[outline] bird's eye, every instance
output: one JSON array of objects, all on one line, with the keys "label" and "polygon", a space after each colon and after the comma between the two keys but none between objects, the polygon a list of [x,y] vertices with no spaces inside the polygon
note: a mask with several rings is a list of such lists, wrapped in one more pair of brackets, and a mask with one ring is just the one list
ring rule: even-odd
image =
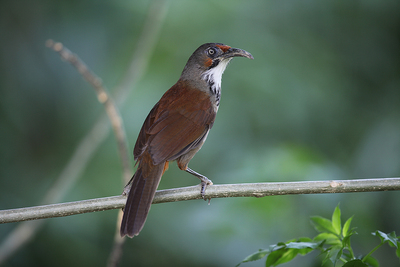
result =
[{"label": "bird's eye", "polygon": [[213,57],[216,53],[216,49],[212,47],[207,50],[207,54],[211,57]]}]

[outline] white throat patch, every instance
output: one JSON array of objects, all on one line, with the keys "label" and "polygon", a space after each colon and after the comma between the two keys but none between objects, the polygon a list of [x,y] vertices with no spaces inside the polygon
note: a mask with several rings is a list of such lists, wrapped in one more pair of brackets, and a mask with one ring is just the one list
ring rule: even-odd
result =
[{"label": "white throat patch", "polygon": [[221,92],[221,85],[222,75],[228,64],[232,58],[221,60],[217,66],[206,71],[202,76],[202,77],[208,84],[210,88],[210,91],[214,94],[216,98],[216,102],[217,106],[219,105]]}]

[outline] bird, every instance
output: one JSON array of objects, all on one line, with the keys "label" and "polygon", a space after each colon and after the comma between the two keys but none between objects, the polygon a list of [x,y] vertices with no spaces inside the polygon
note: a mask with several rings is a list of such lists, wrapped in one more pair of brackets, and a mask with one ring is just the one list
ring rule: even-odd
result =
[{"label": "bird", "polygon": [[127,200],[124,208],[120,231],[121,237],[128,236],[132,238],[140,233],[144,225],[157,188],[164,173],[167,169],[170,161],[176,161],[179,168],[199,178],[201,182],[200,194],[204,198],[207,186],[214,184],[207,177],[196,172],[188,167],[190,161],[203,145],[214,123],[220,102],[221,92],[221,80],[223,72],[233,57],[242,57],[253,59],[252,55],[247,51],[219,43],[206,43],[197,48],[188,60],[178,81],[168,90],[164,94],[151,110],[145,120],[136,141],[133,152],[137,167],[136,171],[128,184],[124,188],[123,195],[127,195]]}]

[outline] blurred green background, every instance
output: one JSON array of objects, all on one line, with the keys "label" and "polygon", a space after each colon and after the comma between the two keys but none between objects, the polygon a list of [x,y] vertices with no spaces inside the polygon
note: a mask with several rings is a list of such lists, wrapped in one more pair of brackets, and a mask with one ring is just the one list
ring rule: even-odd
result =
[{"label": "blurred green background", "polygon": [[[38,205],[55,182],[80,141],[104,112],[93,90],[69,64],[62,61],[56,53],[45,47],[45,41],[50,38],[61,42],[83,59],[111,91],[118,86],[125,75],[135,49],[139,47],[140,39],[151,5],[166,6],[160,29],[143,75],[131,89],[121,109],[131,151],[144,118],[165,91],[176,82],[189,56],[203,42],[219,42],[251,52],[255,60],[234,59],[224,74],[222,85],[222,100],[216,121],[206,143],[190,164],[193,169],[209,177],[215,184],[253,182],[295,181],[385,177],[397,177],[400,171],[400,2],[396,0],[370,1],[292,1],[179,1],[161,2],[117,0],[113,1],[16,1],[2,0],[0,15],[0,210]],[[234,266],[250,253],[275,243],[299,237],[317,235],[308,221],[311,215],[331,216],[335,206],[340,202],[343,220],[355,214],[353,222],[359,234],[352,239],[356,254],[366,253],[379,243],[370,233],[378,229],[384,232],[400,231],[400,192],[395,192],[280,196],[260,198],[214,199],[210,205],[201,200],[153,205],[146,224],[140,235],[126,242],[120,266]],[[112,246],[117,210],[61,218],[47,219],[34,238],[4,262],[2,266],[105,266]],[[121,169],[114,136],[110,133],[95,153],[79,179],[58,202],[63,202],[117,195],[122,192]],[[178,169],[174,162],[163,178],[159,188],[171,188],[197,184],[198,180]],[[393,249],[386,246],[374,254],[383,266],[399,266]],[[299,258],[284,266],[319,266],[313,255]],[[0,225],[0,243],[16,228],[18,224]],[[263,260],[242,266],[264,266]],[[161,14],[151,19],[157,22]]]}]

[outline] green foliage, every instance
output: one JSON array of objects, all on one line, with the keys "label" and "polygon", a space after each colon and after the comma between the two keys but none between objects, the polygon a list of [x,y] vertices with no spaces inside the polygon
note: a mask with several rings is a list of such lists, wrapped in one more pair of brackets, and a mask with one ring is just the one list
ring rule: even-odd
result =
[{"label": "green foliage", "polygon": [[[261,249],[257,252],[246,257],[242,262],[246,262],[258,260],[264,257],[268,254],[266,265],[267,267],[272,266],[276,266],[283,263],[287,262],[293,259],[298,254],[305,255],[321,246],[323,241],[318,243],[314,242],[309,238],[300,238],[296,240],[290,240],[284,243],[282,242],[271,246],[267,249]],[[240,263],[236,266],[238,266],[242,263]]]},{"label": "green foliage", "polygon": [[261,259],[267,256],[266,263],[266,267],[275,266],[288,262],[294,259],[298,254],[305,255],[315,250],[319,250],[324,257],[322,264],[323,265],[330,261],[334,266],[349,267],[376,267],[380,266],[377,260],[370,255],[385,243],[392,247],[396,247],[396,255],[400,260],[400,243],[399,239],[394,232],[387,234],[378,230],[371,234],[380,238],[380,243],[362,258],[355,257],[351,245],[350,238],[356,233],[354,229],[350,227],[353,217],[348,218],[342,228],[341,211],[338,204],[333,213],[331,220],[318,216],[312,216],[311,221],[315,229],[319,234],[312,239],[307,237],[298,239],[290,240],[286,242],[280,242],[271,246],[267,249],[261,249],[257,252],[250,255],[237,265],[238,266],[242,263]]}]

